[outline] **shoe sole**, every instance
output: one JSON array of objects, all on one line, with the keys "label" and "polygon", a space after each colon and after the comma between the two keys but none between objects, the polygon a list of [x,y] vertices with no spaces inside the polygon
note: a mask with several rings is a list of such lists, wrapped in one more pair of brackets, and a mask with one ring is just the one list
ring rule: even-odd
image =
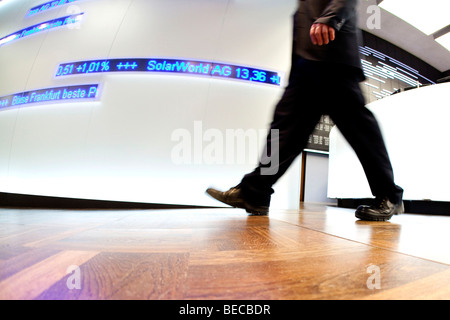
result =
[{"label": "shoe sole", "polygon": [[268,208],[253,208],[250,206],[251,207],[246,206],[248,207],[242,208],[246,210],[246,212],[250,214],[250,215],[259,216],[264,216],[268,215],[269,211]]},{"label": "shoe sole", "polygon": [[372,216],[361,214],[358,213],[360,212],[356,212],[355,216],[359,219],[365,221],[387,221],[391,219],[392,218],[392,214],[391,216],[382,217],[376,216]]},{"label": "shoe sole", "polygon": [[366,221],[387,221],[391,219],[393,215],[400,215],[404,213],[404,205],[402,204],[401,206],[390,215],[388,216],[383,216],[365,215],[358,211],[355,212],[355,216],[359,219]]},{"label": "shoe sole", "polygon": [[219,194],[215,194],[215,193],[208,189],[206,193],[215,199],[234,208],[245,209],[247,213],[252,214],[250,215],[261,216],[268,215],[269,211],[269,207],[259,207],[253,206],[245,202],[241,201],[236,202],[230,201],[226,201],[225,199],[221,198]]}]

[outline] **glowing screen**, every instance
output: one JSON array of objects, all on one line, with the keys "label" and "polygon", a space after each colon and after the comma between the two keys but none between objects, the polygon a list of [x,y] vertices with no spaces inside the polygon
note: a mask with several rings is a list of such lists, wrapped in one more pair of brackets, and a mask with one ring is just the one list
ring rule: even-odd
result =
[{"label": "glowing screen", "polygon": [[0,38],[0,46],[9,42],[16,40],[38,33],[48,30],[64,26],[69,25],[80,22],[84,13],[80,14],[72,15],[59,18],[40,23],[18,31],[2,38]]},{"label": "glowing screen", "polygon": [[79,0],[53,0],[55,1],[50,1],[34,7],[29,10],[26,16],[28,17],[33,15],[38,14],[51,9],[57,7],[70,3],[74,2]]},{"label": "glowing screen", "polygon": [[279,86],[281,85],[281,80],[280,75],[276,72],[247,67],[226,64],[209,61],[198,61],[174,59],[152,58],[139,58],[137,59],[129,58],[127,59],[113,59],[75,62],[62,64],[59,65],[56,73],[56,77],[96,73],[119,72],[151,72],[192,75],[205,76],[221,78],[233,79]]},{"label": "glowing screen", "polygon": [[13,94],[5,97],[0,97],[0,110],[4,110],[13,107],[37,103],[44,103],[60,101],[68,101],[88,99],[96,99],[99,95],[99,84],[90,84],[88,85],[82,85],[61,87],[41,89],[37,90]]},{"label": "glowing screen", "polygon": [[385,54],[367,46],[360,47],[360,50],[362,66],[366,77],[364,84],[368,89],[367,91],[368,95],[367,100],[371,102],[392,95],[394,91],[409,86],[415,86],[422,85],[427,83],[434,84],[434,82],[420,74],[419,71]]}]

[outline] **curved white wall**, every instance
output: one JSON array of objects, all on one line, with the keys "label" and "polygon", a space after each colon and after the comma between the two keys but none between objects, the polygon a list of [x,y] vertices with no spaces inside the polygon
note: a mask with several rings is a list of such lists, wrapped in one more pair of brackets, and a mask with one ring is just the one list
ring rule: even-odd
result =
[{"label": "curved white wall", "polygon": [[[83,13],[81,22],[47,30],[0,45],[0,97],[10,97],[15,94],[40,89],[95,84],[99,85],[96,99],[50,102],[0,108],[0,192],[77,198],[196,205],[217,205],[203,193],[210,184],[224,189],[238,183],[243,174],[252,169],[261,150],[252,152],[247,162],[209,163],[205,155],[209,133],[214,137],[225,137],[227,130],[243,129],[257,132],[268,127],[274,106],[282,93],[283,87],[243,81],[184,75],[139,72],[82,74],[55,78],[60,63],[100,59],[157,57],[220,62],[280,72],[285,79],[290,66],[292,19],[297,4],[296,0],[83,0],[75,1],[26,17],[28,10],[47,1],[9,0],[0,3],[0,38],[43,22],[74,14]],[[299,181],[298,166],[294,166],[276,187],[273,207],[294,208],[298,206]],[[174,149],[181,142],[175,139],[177,132],[190,132],[192,139],[192,163],[177,164],[173,156]],[[258,133],[258,140],[264,140],[264,135]]]}]

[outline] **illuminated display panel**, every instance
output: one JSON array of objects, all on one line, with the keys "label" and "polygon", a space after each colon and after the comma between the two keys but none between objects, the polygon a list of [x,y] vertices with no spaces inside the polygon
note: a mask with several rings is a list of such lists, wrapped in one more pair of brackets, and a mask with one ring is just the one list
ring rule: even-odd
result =
[{"label": "illuminated display panel", "polygon": [[323,115],[319,121],[316,125],[312,133],[309,137],[307,145],[305,148],[306,151],[322,153],[328,153],[329,151],[330,138],[329,137],[330,132],[334,124],[332,120],[329,115]]},{"label": "illuminated display panel", "polygon": [[424,76],[417,70],[383,53],[366,46],[360,48],[360,53],[363,58],[361,60],[364,72],[367,79],[364,83],[365,86],[369,87],[369,93],[367,96],[367,101],[373,101],[392,95],[396,90],[408,87],[421,86],[425,84],[435,84],[433,81]]},{"label": "illuminated display panel", "polygon": [[51,1],[41,4],[30,9],[27,14],[26,17],[32,16],[60,6],[78,1],[79,0],[54,0],[56,1]]},{"label": "illuminated display panel", "polygon": [[63,101],[65,102],[70,101],[90,99],[96,99],[99,95],[99,84],[89,84],[87,85],[81,85],[49,88],[30,91],[13,94],[8,96],[0,97],[0,111],[9,109],[9,108],[38,103],[45,103]]},{"label": "illuminated display panel", "polygon": [[[367,104],[391,95],[398,90],[413,87],[436,83],[416,69],[424,69],[423,66],[415,64],[409,65],[410,61],[406,56],[396,59],[380,50],[385,50],[391,54],[396,56],[400,56],[392,46],[386,46],[378,51],[366,45],[360,47],[360,56],[363,69],[366,79],[363,83],[364,87],[363,93]],[[331,129],[334,125],[333,120],[326,115],[320,119],[309,139],[306,149],[309,151],[325,153],[329,153],[329,136]]]},{"label": "illuminated display panel", "polygon": [[11,34],[0,39],[0,46],[10,42],[48,30],[65,26],[73,24],[80,22],[83,16],[83,13],[79,13],[81,14],[72,15],[59,18],[40,23],[18,31]]},{"label": "illuminated display panel", "polygon": [[88,61],[83,61],[60,64],[56,73],[56,77],[60,77],[72,75],[84,75],[94,73],[123,72],[149,72],[192,75],[231,79],[268,84],[277,86],[281,86],[281,78],[279,73],[255,68],[205,61],[200,61],[173,59],[154,58],[136,59],[128,58],[130,59],[112,59]]}]

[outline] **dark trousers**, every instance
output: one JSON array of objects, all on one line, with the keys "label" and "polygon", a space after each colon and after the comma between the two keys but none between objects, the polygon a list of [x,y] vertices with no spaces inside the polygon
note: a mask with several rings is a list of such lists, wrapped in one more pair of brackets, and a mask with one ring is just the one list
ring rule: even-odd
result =
[{"label": "dark trousers", "polygon": [[[269,205],[271,195],[274,191],[272,187],[307,145],[308,139],[322,115],[326,114],[330,116],[335,124],[354,150],[360,161],[367,177],[373,195],[377,197],[389,197],[392,202],[397,203],[402,199],[403,190],[395,185],[392,167],[378,123],[374,116],[365,106],[365,102],[359,85],[360,76],[354,68],[346,66],[306,60],[297,57],[294,61],[292,66],[289,83],[281,99],[275,109],[271,129],[277,130],[278,136],[269,134],[267,138],[266,147],[258,167],[252,172],[244,176],[240,184],[241,189],[248,200],[261,205]],[[278,157],[274,157],[272,153],[278,151]],[[278,143],[278,148],[271,147],[274,143]],[[267,163],[267,157],[272,159],[271,163]],[[277,163],[273,162],[277,158]]]}]

